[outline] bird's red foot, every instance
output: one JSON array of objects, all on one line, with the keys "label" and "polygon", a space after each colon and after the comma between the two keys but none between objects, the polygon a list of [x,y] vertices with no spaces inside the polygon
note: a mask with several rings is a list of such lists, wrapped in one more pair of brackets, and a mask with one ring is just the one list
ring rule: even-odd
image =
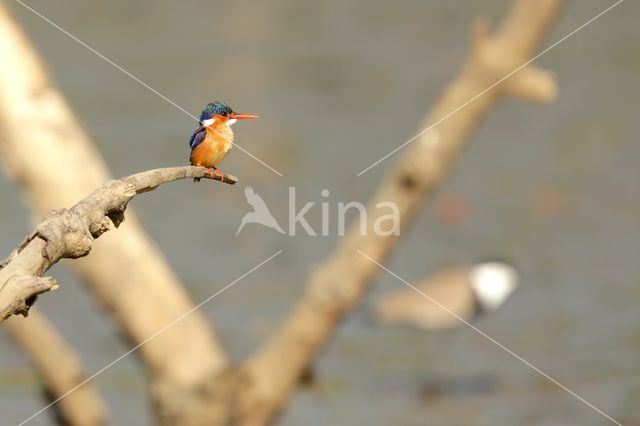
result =
[{"label": "bird's red foot", "polygon": [[211,169],[207,168],[207,174],[214,179],[218,176],[220,177],[220,181],[224,181],[224,173],[220,170],[214,167],[213,170],[213,172]]}]

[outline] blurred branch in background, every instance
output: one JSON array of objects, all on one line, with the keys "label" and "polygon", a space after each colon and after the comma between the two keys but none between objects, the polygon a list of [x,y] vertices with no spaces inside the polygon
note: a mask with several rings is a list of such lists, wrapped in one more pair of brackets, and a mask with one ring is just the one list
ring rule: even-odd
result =
[{"label": "blurred branch in background", "polygon": [[[5,171],[19,184],[32,207],[34,218],[41,218],[50,210],[72,205],[109,179],[108,170],[96,149],[79,125],[58,90],[52,85],[38,56],[9,14],[4,3],[0,3],[0,49],[2,66],[0,70],[0,155]],[[160,252],[144,231],[135,215],[130,211],[127,219],[117,234],[107,235],[93,248],[91,256],[70,263],[93,292],[95,296],[113,315],[122,331],[135,345],[194,307],[186,292]],[[200,401],[199,386],[225,368],[227,361],[212,329],[199,312],[195,312],[140,348],[141,356],[149,370],[154,401],[157,408],[171,415],[176,415]]]},{"label": "blurred branch in background", "polygon": [[[37,309],[32,309],[28,319],[20,318],[11,318],[4,322],[3,327],[10,332],[17,342],[30,357],[41,373],[47,388],[54,397],[63,394],[81,383],[85,378],[85,374],[75,353],[64,339]],[[71,426],[94,426],[106,424],[106,407],[101,397],[93,384],[86,384],[59,401],[57,407],[61,416],[65,423]]]},{"label": "blurred branch in background", "polygon": [[[288,401],[302,374],[333,334],[340,321],[360,300],[379,271],[378,265],[357,253],[361,251],[379,263],[384,263],[400,240],[393,234],[386,236],[377,235],[373,227],[381,213],[373,207],[380,202],[392,202],[398,206],[401,214],[400,223],[405,232],[421,210],[428,198],[452,169],[464,145],[481,120],[500,99],[511,96],[542,102],[551,102],[556,96],[555,82],[550,74],[528,65],[491,90],[486,89],[529,60],[559,12],[563,2],[559,0],[517,0],[513,5],[496,32],[491,36],[485,19],[478,19],[473,25],[471,53],[458,77],[447,87],[423,125],[427,127],[446,116],[451,115],[431,131],[425,133],[408,146],[400,159],[385,178],[369,203],[366,234],[359,233],[359,224],[354,224],[327,261],[311,273],[308,289],[280,330],[245,366],[249,380],[246,391],[240,395],[238,416],[242,425],[267,424]],[[475,97],[473,101],[452,115],[453,111]]]},{"label": "blurred branch in background", "polygon": [[[270,423],[287,403],[300,378],[348,312],[357,304],[378,273],[378,266],[358,251],[383,264],[399,241],[398,235],[381,236],[374,231],[382,212],[372,207],[381,202],[393,202],[399,207],[401,228],[406,232],[430,196],[452,169],[466,140],[499,99],[511,96],[538,102],[551,102],[557,93],[554,78],[531,65],[512,73],[529,60],[561,8],[562,0],[517,0],[496,32],[491,35],[485,20],[478,20],[473,26],[472,49],[460,75],[449,85],[426,120],[423,129],[437,122],[438,127],[423,134],[408,147],[370,200],[366,233],[361,235],[357,222],[325,263],[311,274],[306,293],[274,337],[244,364],[230,366],[215,336],[197,311],[140,347],[143,359],[150,371],[155,415],[161,425],[200,425],[223,424],[261,425]],[[21,185],[37,217],[54,208],[69,206],[109,179],[106,167],[55,88],[51,86],[35,53],[0,4],[0,49],[4,66],[0,71],[0,150],[6,170]],[[193,307],[181,285],[134,216],[130,214],[115,238],[109,234],[93,247],[91,256],[71,263],[134,343],[140,343]],[[21,256],[40,256],[48,242],[32,233],[32,239],[6,269]],[[106,209],[99,210],[95,221],[83,223],[75,230],[89,228],[90,223],[98,224],[97,231],[103,231]],[[39,285],[54,286],[53,281],[35,282]],[[62,224],[64,214],[52,219]],[[511,73],[509,79],[495,84]],[[34,269],[32,275],[44,272]]]},{"label": "blurred branch in background", "polygon": [[37,295],[46,291],[56,289],[57,285],[52,277],[41,278],[43,274],[62,258],[76,259],[88,255],[92,248],[94,240],[113,227],[118,227],[124,220],[124,214],[128,204],[136,195],[154,190],[160,185],[180,179],[205,178],[235,184],[238,179],[230,175],[213,175],[204,167],[181,166],[141,172],[121,179],[108,181],[69,209],[51,211],[29,236],[17,247],[7,259],[0,263],[0,322],[15,314],[22,314],[26,316]]}]

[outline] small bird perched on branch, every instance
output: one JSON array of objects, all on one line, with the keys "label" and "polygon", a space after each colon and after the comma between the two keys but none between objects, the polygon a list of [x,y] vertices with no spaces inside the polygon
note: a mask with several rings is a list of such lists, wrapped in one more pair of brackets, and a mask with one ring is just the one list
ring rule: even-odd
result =
[{"label": "small bird perched on branch", "polygon": [[[257,118],[257,115],[247,114],[237,114],[226,104],[220,101],[215,101],[207,105],[202,112],[199,121],[199,126],[193,133],[189,141],[189,145],[191,150],[190,157],[191,166],[201,166],[207,168],[207,173],[212,177],[219,176],[224,180],[224,173],[216,167],[224,160],[232,146],[234,135],[231,127],[237,120]],[[194,178],[195,182],[199,181],[199,178]]]}]

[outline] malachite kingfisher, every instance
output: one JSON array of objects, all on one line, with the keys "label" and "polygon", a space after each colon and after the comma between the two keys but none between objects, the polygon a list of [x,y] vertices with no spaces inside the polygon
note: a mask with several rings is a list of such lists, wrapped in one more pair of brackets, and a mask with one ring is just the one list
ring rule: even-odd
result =
[{"label": "malachite kingfisher", "polygon": [[[199,121],[199,127],[195,129],[189,141],[189,145],[191,150],[190,157],[190,162],[192,166],[201,166],[206,168],[208,174],[212,177],[218,176],[224,180],[224,173],[216,167],[223,161],[233,144],[234,135],[231,127],[238,120],[257,118],[257,115],[249,114],[237,114],[226,104],[220,101],[215,101],[207,105],[202,112]],[[199,178],[195,178],[194,181],[199,181]]]}]

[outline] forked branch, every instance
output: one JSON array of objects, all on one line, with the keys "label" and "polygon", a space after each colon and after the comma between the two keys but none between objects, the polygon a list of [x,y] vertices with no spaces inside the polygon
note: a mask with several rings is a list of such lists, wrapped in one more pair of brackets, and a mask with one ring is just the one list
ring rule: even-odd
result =
[{"label": "forked branch", "polygon": [[[490,32],[486,19],[477,20],[472,29],[471,52],[459,76],[448,85],[421,128],[427,130],[406,147],[370,201],[368,206],[375,206],[380,202],[390,202],[398,206],[402,235],[417,217],[433,192],[452,171],[461,151],[480,122],[493,108],[496,102],[506,97],[516,97],[530,101],[549,102],[556,97],[556,83],[551,73],[535,68],[530,62],[535,50],[557,16],[563,0],[517,0],[495,32]],[[303,373],[331,337],[345,315],[358,304],[380,270],[376,263],[384,264],[398,244],[400,237],[395,235],[376,235],[374,225],[381,214],[371,207],[366,223],[367,233],[359,232],[360,223],[355,223],[330,256],[310,275],[305,293],[279,330],[245,365],[250,384],[239,400],[239,425],[267,424],[287,402]],[[365,258],[360,252],[365,253],[370,259]]]}]

